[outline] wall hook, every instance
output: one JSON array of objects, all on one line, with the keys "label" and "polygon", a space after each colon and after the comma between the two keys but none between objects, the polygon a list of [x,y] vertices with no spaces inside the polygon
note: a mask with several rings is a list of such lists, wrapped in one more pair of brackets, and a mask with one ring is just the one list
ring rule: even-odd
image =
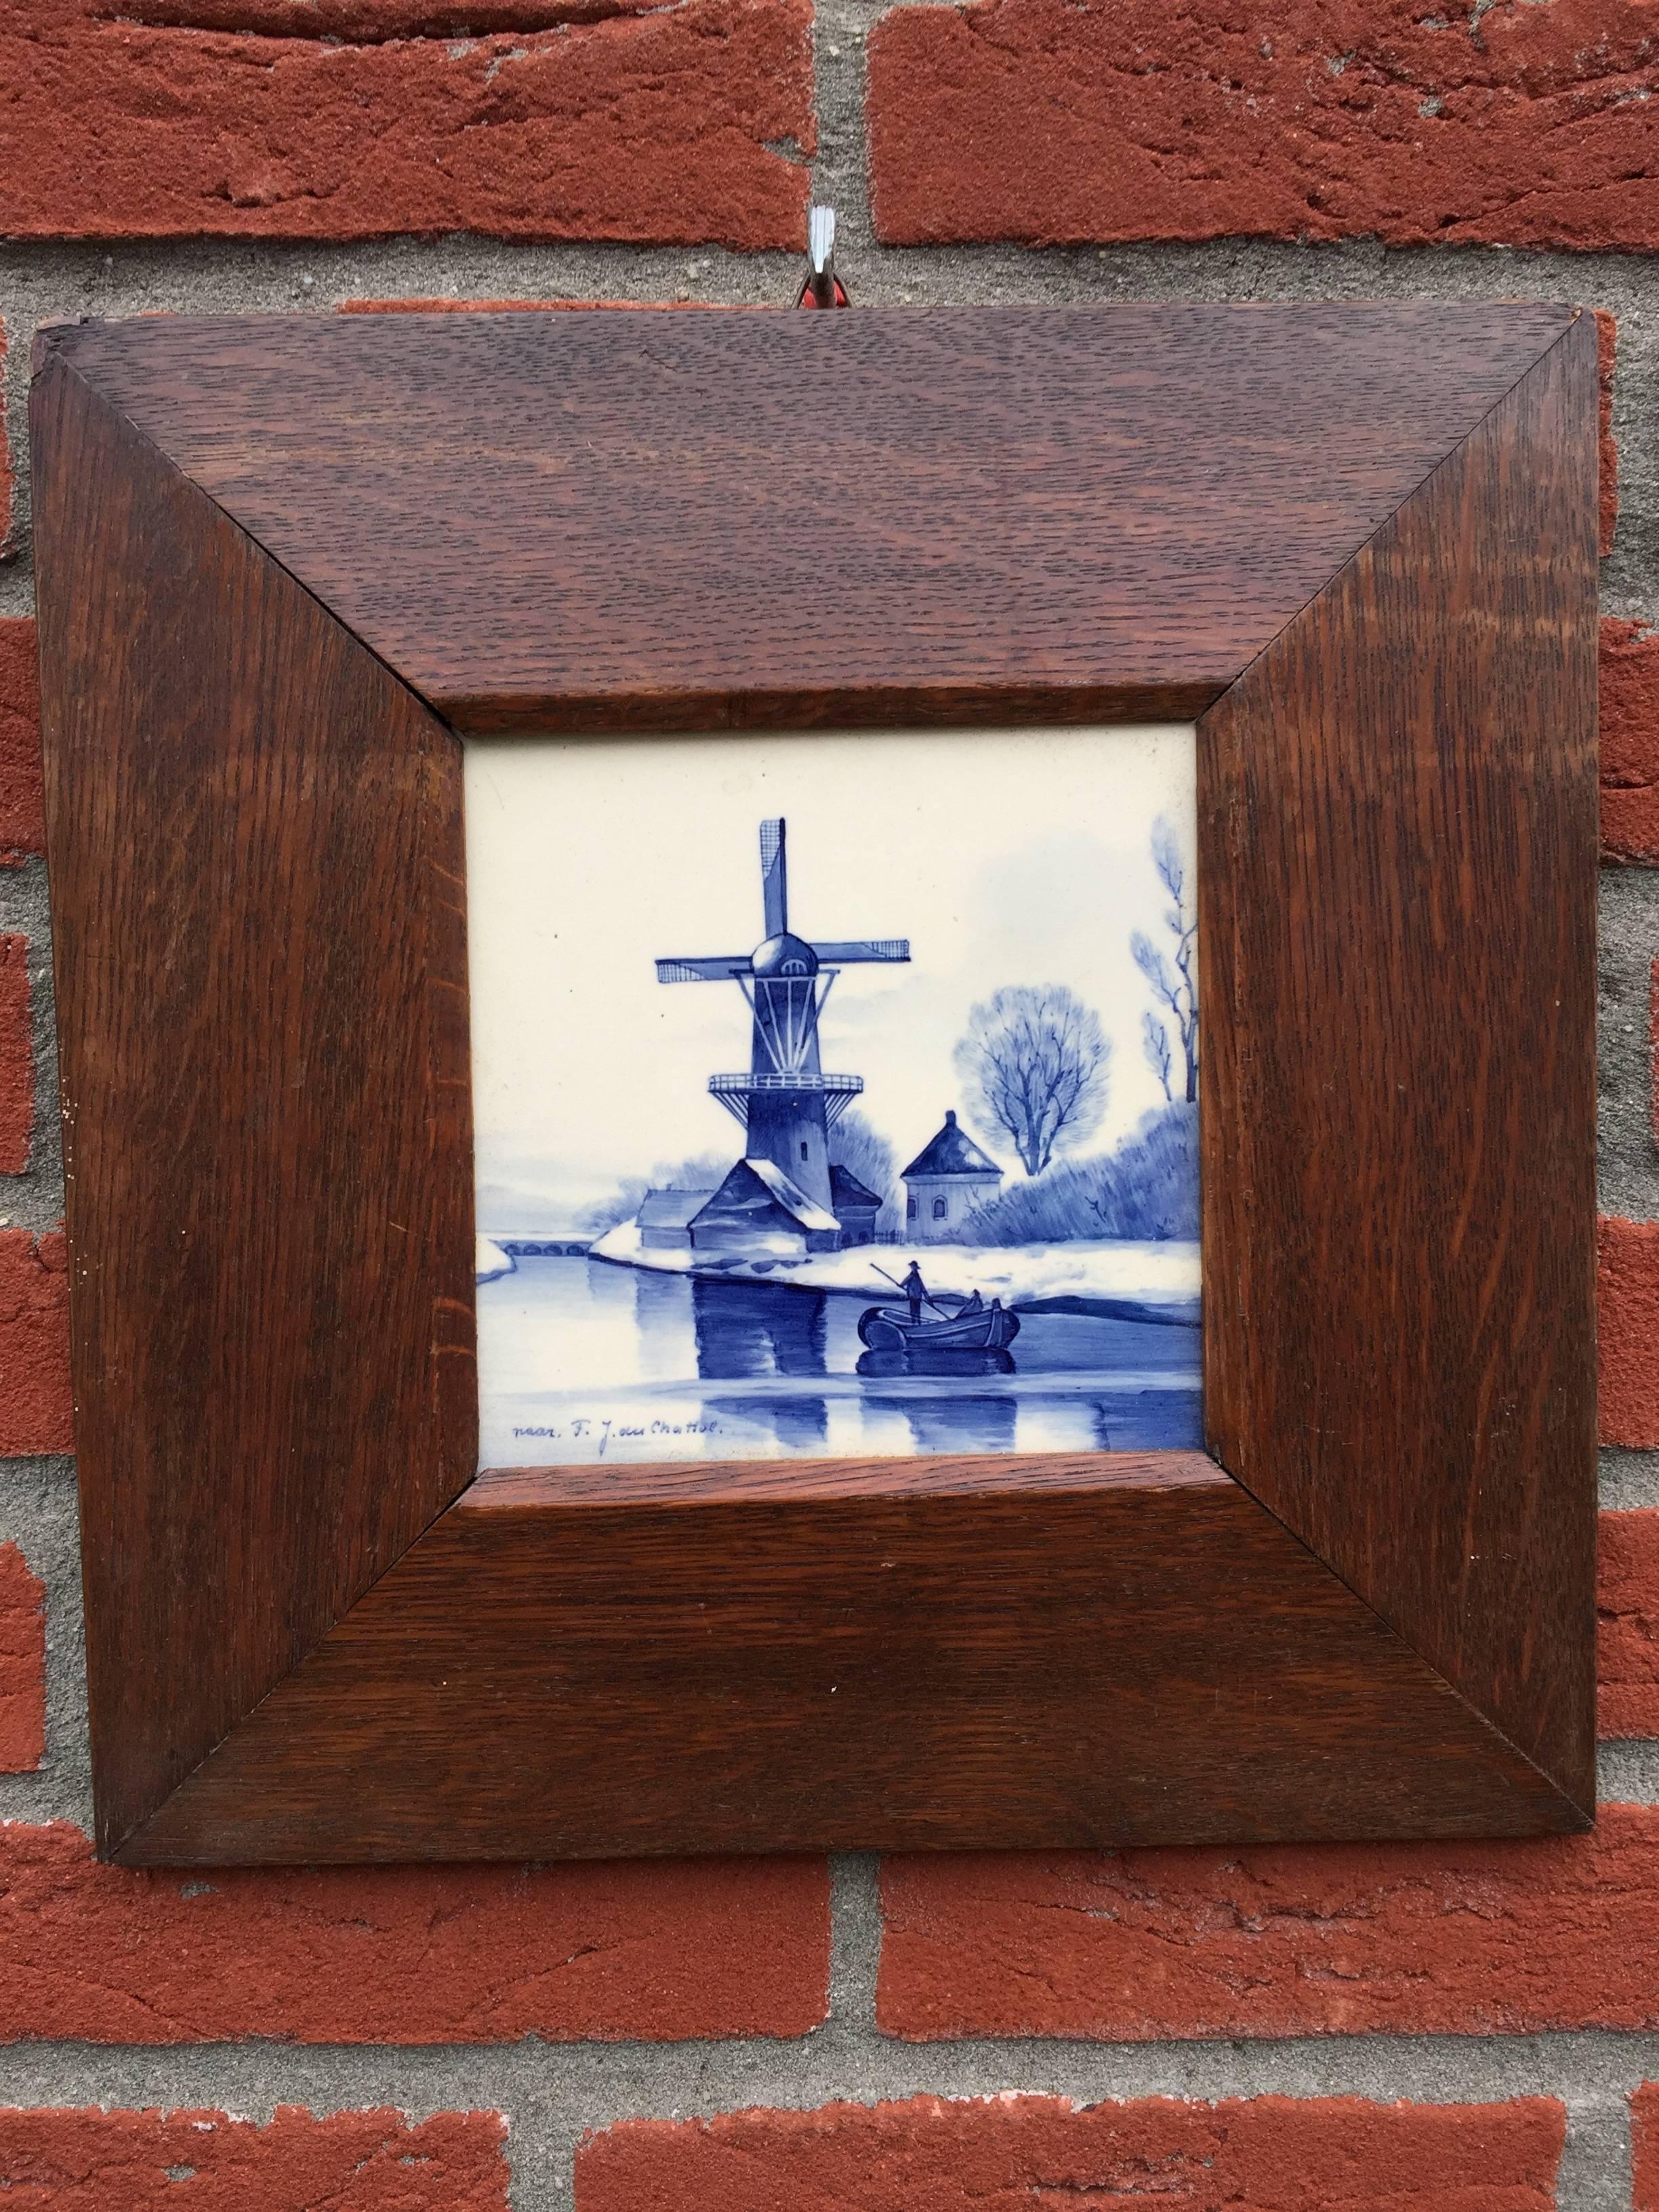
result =
[{"label": "wall hook", "polygon": [[834,272],[835,212],[831,206],[813,204],[809,212],[809,270],[795,303],[800,308],[845,307],[850,304],[846,290]]}]

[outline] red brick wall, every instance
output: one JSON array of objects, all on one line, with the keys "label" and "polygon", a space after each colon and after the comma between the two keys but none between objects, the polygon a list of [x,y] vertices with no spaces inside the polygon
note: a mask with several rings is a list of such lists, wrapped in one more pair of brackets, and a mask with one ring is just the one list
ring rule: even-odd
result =
[{"label": "red brick wall", "polygon": [[173,2212],[182,2202],[209,2212],[308,2212],[325,2205],[340,2212],[498,2212],[507,2203],[503,2123],[491,2113],[448,2113],[411,2126],[397,2112],[358,2112],[318,2118],[304,2111],[280,2107],[266,2126],[216,2111],[0,2110],[0,2177],[12,2202],[21,2207],[71,2207],[79,2212]]},{"label": "red brick wall", "polygon": [[1300,241],[1376,236],[1392,245],[1500,244],[1645,252],[1659,240],[1659,168],[1642,96],[1652,82],[1659,38],[1646,0],[1564,0],[1434,15],[1394,0],[1364,8],[1278,0],[1247,10],[1204,0],[1175,9],[1149,0],[1100,9],[1056,0],[982,0],[970,10],[942,5],[892,9],[870,39],[870,113],[877,233],[889,244],[1008,238],[1035,243],[1255,236]]},{"label": "red brick wall", "polygon": [[1275,2097],[1198,2104],[1161,2099],[1077,2107],[1066,2101],[1030,2095],[975,2105],[924,2098],[875,2106],[841,2104],[811,2112],[745,2112],[708,2120],[631,2122],[589,2139],[577,2154],[578,2199],[585,2212],[766,2212],[782,2205],[908,2212],[968,2206],[1000,2212],[1076,2204],[1261,2208],[1262,2212],[1326,2212],[1330,2206],[1456,2208],[1456,2212],[1546,2212],[1553,2205],[1565,2118],[1559,2104],[1536,2098],[1486,2106],[1363,2104],[1350,2098],[1294,2102]]},{"label": "red brick wall", "polygon": [[1038,1855],[817,1861],[133,1875],[95,1865],[88,1849],[65,1351],[68,1280],[51,1100],[36,1096],[36,1042],[49,991],[29,534],[0,434],[0,2196],[19,2208],[480,2212],[577,2204],[583,2212],[926,2212],[1139,2203],[1269,2212],[1504,2212],[1659,2205],[1659,16],[1654,0],[1492,0],[1457,9],[1296,0],[1240,10],[1213,0],[992,0],[886,7],[876,0],[0,0],[0,338],[10,345],[7,428],[21,441],[22,362],[36,321],[74,313],[641,301],[778,304],[791,294],[811,182],[837,202],[855,301],[1097,301],[1146,296],[1570,296],[1601,313],[1606,1189],[1601,1255],[1603,1515],[1601,1716],[1613,1804],[1595,1836],[1548,1843]]}]

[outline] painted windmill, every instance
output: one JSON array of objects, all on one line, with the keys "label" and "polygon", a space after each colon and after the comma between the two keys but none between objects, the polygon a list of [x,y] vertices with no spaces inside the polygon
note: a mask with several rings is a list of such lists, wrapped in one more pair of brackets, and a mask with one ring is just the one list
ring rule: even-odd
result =
[{"label": "painted windmill", "polygon": [[831,1210],[828,1130],[864,1086],[859,1076],[823,1073],[817,1037],[820,1016],[837,972],[845,965],[908,963],[910,947],[905,939],[809,943],[788,928],[785,822],[781,818],[761,824],[760,846],[765,937],[750,955],[661,959],[656,963],[659,982],[735,981],[743,992],[752,1014],[751,1065],[747,1073],[714,1074],[708,1086],[745,1131],[745,1158],[767,1159],[826,1211]]}]

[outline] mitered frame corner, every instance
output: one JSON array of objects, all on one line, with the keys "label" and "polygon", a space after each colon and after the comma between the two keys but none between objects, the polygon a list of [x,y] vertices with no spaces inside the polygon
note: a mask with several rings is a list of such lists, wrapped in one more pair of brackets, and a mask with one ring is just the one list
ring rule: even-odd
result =
[{"label": "mitered frame corner", "polygon": [[[848,314],[181,319],[50,333],[33,395],[51,869],[75,1267],[74,1340],[100,1849],[132,1863],[1548,1832],[1584,1826],[1593,1809],[1595,338],[1568,309],[1324,307]],[[536,1473],[476,1475],[459,731],[1075,721],[1159,714],[1200,722],[1206,1456],[1193,1454],[669,1471],[625,1492]],[[865,489],[817,525],[811,568],[853,579],[806,670],[775,614],[796,565],[793,426],[857,383],[844,473]],[[965,637],[944,574],[906,550],[957,537],[982,550],[981,617]],[[699,457],[664,553],[656,434]]]}]

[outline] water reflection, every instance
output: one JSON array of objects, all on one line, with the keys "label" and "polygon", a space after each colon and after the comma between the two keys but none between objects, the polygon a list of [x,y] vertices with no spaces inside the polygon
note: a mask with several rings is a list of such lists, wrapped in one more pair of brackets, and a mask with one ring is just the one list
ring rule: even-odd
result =
[{"label": "water reflection", "polygon": [[546,1464],[604,1457],[625,1460],[1147,1449],[1197,1444],[1201,1436],[1198,1331],[1074,1313],[1029,1314],[1012,1352],[938,1347],[871,1353],[860,1342],[856,1325],[865,1301],[762,1283],[716,1283],[553,1255],[521,1259],[518,1270],[478,1289],[483,1463],[498,1466]]},{"label": "water reflection", "polygon": [[820,1376],[826,1373],[826,1297],[820,1293],[775,1288],[767,1285],[712,1283],[696,1279],[690,1284],[698,1376],[708,1379],[758,1378],[775,1376]]},{"label": "water reflection", "polygon": [[634,1322],[641,1378],[655,1381],[681,1377],[690,1372],[698,1351],[684,1282],[670,1275],[599,1266],[584,1261],[580,1263],[592,1283],[603,1275],[619,1277],[632,1286]]},{"label": "water reflection", "polygon": [[1018,1407],[1012,1396],[969,1395],[889,1398],[872,1392],[869,1402],[875,1412],[890,1412],[902,1417],[909,1429],[914,1450],[920,1455],[1009,1452],[1015,1449]]},{"label": "water reflection", "polygon": [[795,1455],[824,1455],[829,1435],[829,1409],[823,1397],[769,1398],[763,1402],[710,1394],[703,1401],[709,1413],[720,1423],[725,1432],[763,1440],[768,1457]]}]

